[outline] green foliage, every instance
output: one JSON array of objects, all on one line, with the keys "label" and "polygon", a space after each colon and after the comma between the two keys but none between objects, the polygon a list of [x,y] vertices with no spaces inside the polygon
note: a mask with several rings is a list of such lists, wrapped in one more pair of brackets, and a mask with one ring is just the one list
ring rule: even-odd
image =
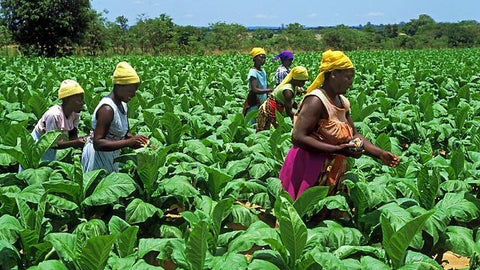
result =
[{"label": "green foliage", "polygon": [[[480,70],[475,61],[479,49],[388,51],[353,51],[348,53],[355,62],[356,70],[355,81],[346,94],[352,104],[351,112],[357,131],[379,146],[400,156],[402,161],[397,168],[390,168],[367,156],[349,160],[350,168],[343,183],[349,191],[326,197],[326,187],[314,187],[306,191],[294,202],[284,193],[278,173],[291,144],[292,121],[278,113],[279,128],[256,133],[249,121],[256,114],[241,115],[241,105],[247,89],[244,71],[251,67],[251,59],[246,55],[191,57],[126,57],[142,76],[141,89],[129,103],[129,120],[132,133],[146,134],[152,145],[139,149],[122,149],[119,173],[107,174],[101,170],[83,173],[78,149],[63,150],[55,162],[40,162],[43,151],[51,147],[57,136],[47,135],[42,143],[34,144],[30,132],[44,109],[54,104],[58,83],[65,76],[76,78],[88,91],[79,127],[82,135],[90,131],[92,113],[100,98],[107,93],[111,83],[111,68],[120,58],[19,58],[0,61],[5,68],[4,79],[0,83],[0,226],[0,264],[21,269],[64,266],[68,269],[103,267],[107,269],[153,269],[159,265],[176,264],[178,268],[226,269],[230,266],[245,269],[317,269],[333,267],[340,269],[387,269],[395,264],[399,269],[438,269],[439,265],[430,259],[448,249],[471,258],[471,265],[478,264],[477,220],[480,214],[478,195],[480,129],[478,123]],[[318,53],[296,53],[295,61],[311,70],[318,70]],[[317,220],[325,210],[346,212],[347,217]],[[371,26],[362,34],[379,33],[379,29]],[[266,64],[267,73],[272,75],[277,65]],[[417,33],[423,33],[431,23],[419,27]],[[118,21],[118,29],[125,29],[123,19]],[[87,254],[87,248],[95,251],[96,258]],[[17,174],[19,163],[27,169]]]},{"label": "green foliage", "polygon": [[382,229],[383,235],[383,239],[382,243],[385,250],[392,263],[393,268],[398,268],[404,265],[405,259],[406,250],[417,231],[422,227],[424,223],[435,211],[431,211],[415,218],[404,225],[398,230],[394,231],[390,224],[385,215],[382,215],[381,220]]},{"label": "green foliage", "polygon": [[80,43],[87,29],[88,23],[94,19],[90,10],[90,1],[81,0],[79,1],[58,1],[2,1],[1,4],[3,16],[7,26],[12,32],[13,37],[21,46],[24,53],[34,54],[49,56],[55,56],[69,54],[69,48],[74,44]]}]

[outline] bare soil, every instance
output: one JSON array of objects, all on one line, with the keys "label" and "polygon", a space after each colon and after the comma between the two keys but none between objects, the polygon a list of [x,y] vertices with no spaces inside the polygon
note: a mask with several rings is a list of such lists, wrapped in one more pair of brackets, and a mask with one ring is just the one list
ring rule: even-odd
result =
[{"label": "bare soil", "polygon": [[442,265],[444,269],[452,270],[469,268],[469,258],[456,254],[452,252],[448,251],[448,252],[444,253],[442,261],[443,261]]}]

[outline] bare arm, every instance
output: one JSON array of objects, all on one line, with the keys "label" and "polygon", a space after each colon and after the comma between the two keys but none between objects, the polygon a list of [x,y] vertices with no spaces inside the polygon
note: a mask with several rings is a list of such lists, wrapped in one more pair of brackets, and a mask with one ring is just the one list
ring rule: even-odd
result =
[{"label": "bare arm", "polygon": [[114,114],[113,109],[107,105],[103,105],[97,112],[97,123],[94,132],[93,143],[95,151],[112,151],[127,147],[137,148],[144,144],[148,142],[148,138],[144,136],[137,135],[120,140],[110,140],[106,139]]},{"label": "bare arm", "polygon": [[354,136],[360,138],[363,142],[363,146],[366,154],[369,156],[380,159],[384,164],[392,167],[396,167],[399,163],[400,162],[400,158],[394,154],[388,151],[386,151],[373,144],[362,135],[358,133],[354,127],[353,120],[352,120],[349,112],[347,112],[347,119],[349,123],[352,127],[353,128]]},{"label": "bare arm", "polygon": [[271,92],[272,90],[268,88],[268,85],[266,89],[264,89],[258,88],[258,82],[256,78],[254,77],[250,77],[249,80],[250,86],[252,91],[256,94],[261,94]]},{"label": "bare arm", "polygon": [[353,147],[353,144],[345,144],[335,145],[319,141],[310,135],[314,132],[315,127],[319,120],[326,117],[327,113],[323,103],[316,97],[311,96],[306,98],[303,102],[301,110],[296,120],[293,131],[292,138],[293,145],[294,144],[309,151],[328,153],[336,153],[341,154],[341,151],[349,147]]},{"label": "bare arm", "polygon": [[284,105],[286,113],[292,120],[294,115],[292,111],[293,105],[293,98],[294,96],[292,90],[286,89],[283,92],[283,93],[285,100]]},{"label": "bare arm", "polygon": [[78,148],[82,148],[85,143],[85,138],[83,137],[78,138],[78,132],[77,128],[73,128],[68,134],[69,140],[65,141],[62,140],[58,141],[57,146],[51,148],[58,149],[63,149],[71,147]]}]

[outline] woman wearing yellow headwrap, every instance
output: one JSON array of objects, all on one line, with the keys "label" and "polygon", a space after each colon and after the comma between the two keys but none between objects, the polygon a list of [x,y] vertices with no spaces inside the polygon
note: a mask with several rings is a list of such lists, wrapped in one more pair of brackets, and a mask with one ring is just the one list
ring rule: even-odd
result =
[{"label": "woman wearing yellow headwrap", "polygon": [[[58,92],[58,98],[63,101],[61,105],[55,105],[51,107],[44,113],[35,126],[31,134],[35,141],[37,142],[46,132],[54,130],[60,130],[64,132],[64,136],[58,141],[56,146],[50,149],[42,156],[42,160],[48,161],[52,161],[56,159],[56,149],[63,149],[71,147],[78,148],[83,147],[86,138],[78,137],[78,128],[80,117],[80,111],[82,110],[84,102],[84,90],[76,81],[68,79],[61,82]],[[19,172],[24,169],[19,168]]]},{"label": "woman wearing yellow headwrap", "polygon": [[104,169],[110,172],[119,171],[118,164],[114,162],[114,159],[119,156],[121,148],[127,147],[134,148],[139,148],[149,143],[148,138],[142,135],[134,135],[129,132],[129,127],[127,113],[127,104],[135,95],[140,83],[140,80],[135,70],[126,62],[119,62],[113,74],[113,91],[101,100],[94,111],[92,118],[92,131],[88,140],[84,147],[82,155],[82,163],[84,172],[100,169]]},{"label": "woman wearing yellow headwrap", "polygon": [[293,145],[286,157],[279,176],[283,187],[294,200],[308,188],[317,185],[323,185],[331,187],[329,193],[331,195],[337,192],[341,186],[340,180],[347,168],[347,157],[359,158],[363,153],[379,159],[385,164],[393,167],[397,166],[400,160],[395,154],[381,149],[371,143],[356,131],[349,112],[350,103],[343,95],[352,84],[354,76],[354,68],[350,59],[343,52],[330,50],[323,53],[320,68],[320,73],[312,84],[307,90],[308,94],[303,99],[296,114],[292,136]]},{"label": "woman wearing yellow headwrap", "polygon": [[305,67],[301,66],[298,66],[293,68],[278,86],[273,90],[272,94],[268,96],[267,100],[260,106],[257,118],[257,132],[263,130],[269,129],[271,125],[277,127],[275,110],[281,113],[285,110],[287,115],[293,119],[293,115],[292,108],[295,107],[293,101],[298,87],[303,87],[308,77],[308,73]]},{"label": "woman wearing yellow headwrap", "polygon": [[[249,71],[248,78],[249,92],[243,106],[243,114],[245,115],[249,112],[253,110],[258,110],[258,107],[265,101],[267,97],[267,93],[271,92],[271,88],[268,88],[267,75],[265,71],[261,66],[264,65],[266,58],[266,53],[264,49],[256,47],[251,50],[250,54],[254,63],[253,67]],[[251,125],[255,123],[255,118],[250,121]]]}]

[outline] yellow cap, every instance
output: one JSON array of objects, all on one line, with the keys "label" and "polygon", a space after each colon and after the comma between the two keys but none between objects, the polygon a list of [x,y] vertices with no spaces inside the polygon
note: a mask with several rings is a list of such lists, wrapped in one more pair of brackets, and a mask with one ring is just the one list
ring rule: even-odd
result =
[{"label": "yellow cap", "polygon": [[84,89],[75,81],[70,79],[69,79],[62,81],[62,82],[58,91],[58,98],[61,99],[78,94],[84,93]]},{"label": "yellow cap", "polygon": [[124,85],[129,84],[139,83],[140,81],[139,77],[136,72],[131,65],[126,62],[122,61],[123,62],[118,63],[115,70],[113,74],[113,83],[116,84]]},{"label": "yellow cap", "polygon": [[281,85],[287,84],[287,83],[291,82],[292,79],[299,80],[308,80],[308,73],[306,68],[302,66],[298,66],[293,68],[292,68],[288,75],[284,78],[280,84]]},{"label": "yellow cap", "polygon": [[257,47],[256,47],[252,49],[249,54],[250,54],[252,58],[256,57],[258,55],[262,54],[266,54],[266,52],[263,48]]}]

